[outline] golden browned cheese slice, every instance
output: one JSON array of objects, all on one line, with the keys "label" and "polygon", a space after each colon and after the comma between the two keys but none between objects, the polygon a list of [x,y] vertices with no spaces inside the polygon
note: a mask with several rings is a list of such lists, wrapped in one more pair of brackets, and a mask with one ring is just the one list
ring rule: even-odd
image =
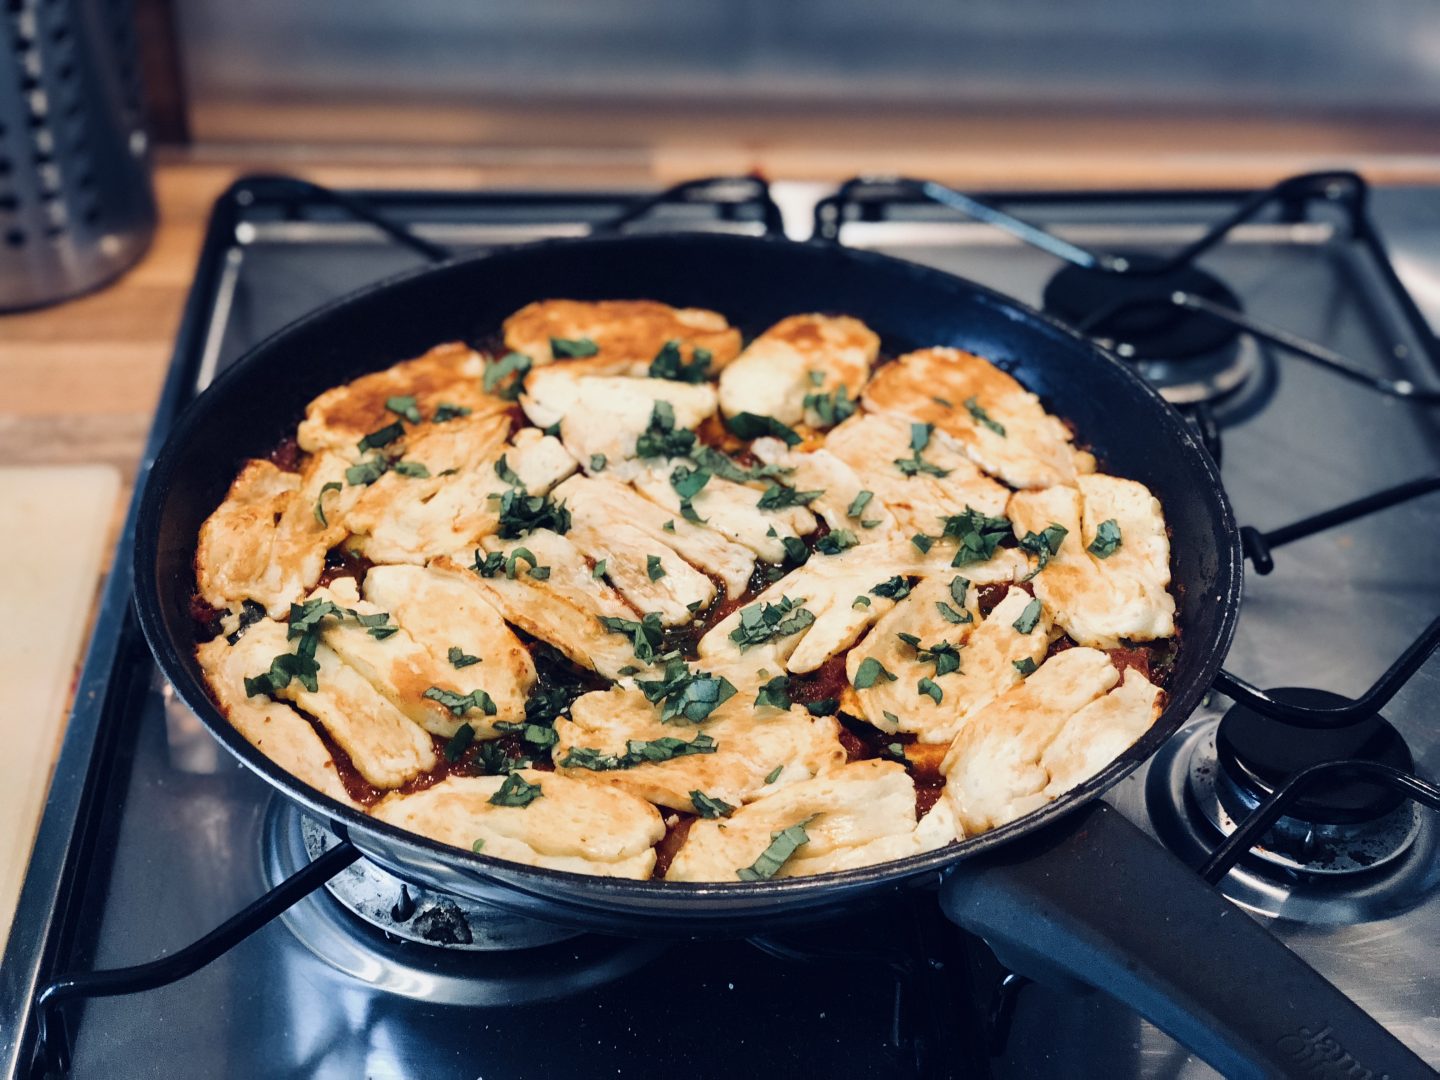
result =
[{"label": "golden browned cheese slice", "polygon": [[[968,718],[1023,679],[1016,662],[1041,663],[1052,637],[1050,619],[1039,609],[1032,624],[1023,617],[1033,598],[1014,586],[982,622],[975,589],[966,588],[966,604],[957,605],[948,580],[938,575],[921,581],[906,598],[885,614],[846,659],[847,675],[852,685],[865,659],[874,659],[896,679],[877,676],[871,686],[854,691],[868,721],[881,730],[913,732],[921,743],[948,743]],[[938,676],[939,664],[933,659],[922,659],[920,650],[929,649],[946,642],[958,651],[959,669]],[[918,689],[922,678],[928,678],[940,689],[941,701]],[[898,636],[902,633],[921,640],[918,648]],[[966,622],[954,623],[954,616],[968,617]]]},{"label": "golden browned cheese slice", "polygon": [[329,448],[355,462],[365,456],[356,444],[366,436],[402,418],[387,407],[386,402],[395,397],[414,397],[423,422],[430,422],[442,404],[471,410],[471,416],[507,411],[510,403],[483,391],[484,358],[466,345],[452,343],[437,346],[422,356],[364,376],[320,394],[307,406],[305,418],[299,425],[297,436],[300,447],[310,452]]},{"label": "golden browned cheese slice", "polygon": [[250,460],[233,483],[224,501],[201,526],[195,562],[198,589],[206,602],[219,609],[237,609],[247,599],[260,603],[272,617],[280,617],[316,583],[323,569],[326,551],[346,536],[341,505],[347,493],[326,493],[327,521],[323,525],[314,511],[324,483],[343,482],[344,460],[330,453],[311,457],[302,474],[284,472],[267,460]]},{"label": "golden browned cheese slice", "polygon": [[[1150,641],[1174,635],[1175,600],[1167,590],[1170,579],[1168,539],[1159,502],[1138,482],[1096,474],[1080,478],[1078,487],[1057,487],[1014,494],[1009,512],[1016,536],[1040,532],[1057,523],[1068,533],[1034,579],[1034,590],[1051,611],[1055,620],[1076,642],[1101,648],[1118,648],[1126,641]],[[1109,521],[1120,530],[1120,542],[1108,556],[1090,552],[1101,523]]]},{"label": "golden browned cheese slice", "polygon": [[931,423],[957,440],[966,454],[987,472],[1015,488],[1033,488],[1074,482],[1078,474],[1094,470],[1094,457],[1073,447],[1071,433],[1060,420],[1046,412],[1038,399],[1011,376],[977,355],[951,348],[932,348],[907,354],[878,370],[864,393],[864,406],[874,412],[893,413]]},{"label": "golden browned cheese slice", "polygon": [[321,793],[348,805],[356,805],[340,781],[334,760],[312,725],[289,705],[264,695],[247,696],[243,680],[268,670],[276,653],[289,651],[284,641],[284,630],[277,624],[269,624],[271,628],[252,635],[253,625],[231,646],[222,635],[197,647],[196,654],[217,704],[230,723],[254,746],[277,765]]},{"label": "golden browned cheese slice", "polygon": [[[733,676],[738,692],[700,724],[661,722],[659,709],[638,690],[618,687],[581,696],[571,708],[572,719],[555,722],[559,740],[552,755],[559,769],[568,776],[616,786],[655,803],[689,813],[696,812],[690,793],[698,790],[736,806],[845,764],[845,751],[838,738],[838,725],[833,717],[812,717],[799,705],[787,711],[754,704],[757,686],[741,674],[718,668],[706,674]],[[580,748],[619,758],[625,754],[630,742],[677,738],[689,743],[702,733],[715,741],[714,752],[690,754],[622,769],[598,770],[564,766],[572,749]]]},{"label": "golden browned cheese slice", "polygon": [[961,728],[941,765],[946,777],[945,800],[950,803],[960,826],[968,836],[1002,825],[1041,806],[1095,773],[1148,729],[1160,711],[1159,690],[1134,669],[1126,670],[1124,686],[1115,691],[1121,675],[1105,653],[1079,646],[1053,655],[1032,675],[976,713]]},{"label": "golden browned cheese slice", "polygon": [[386,796],[370,810],[379,819],[446,844],[527,865],[602,876],[648,879],[655,862],[654,846],[665,833],[660,814],[647,803],[613,787],[577,781],[555,773],[526,769],[513,773],[541,790],[527,805],[499,805],[491,801],[507,778],[498,776],[452,777],[419,792]]},{"label": "golden browned cheese slice", "polygon": [[798,825],[808,837],[780,867],[774,877],[809,875],[880,863],[944,846],[956,837],[948,808],[938,807],[917,823],[914,784],[902,766],[893,762],[865,760],[783,788],[776,793],[738,809],[728,818],[696,821],[666,874],[667,880],[702,881],[734,881],[768,849],[777,834]]},{"label": "golden browned cheese slice", "polygon": [[879,353],[879,338],[859,320],[845,316],[806,314],[785,318],[754,339],[731,365],[719,375],[719,398],[722,411],[729,417],[746,412],[770,417],[792,427],[806,419],[805,397],[812,394],[832,394],[843,384],[851,401],[857,398]]},{"label": "golden browned cheese slice", "polygon": [[710,351],[712,373],[721,369],[738,355],[741,336],[719,313],[696,308],[676,308],[651,300],[582,301],[559,299],[531,303],[504,320],[505,347],[530,357],[537,366],[555,361],[551,346],[552,339],[592,341],[599,350],[593,357],[563,361],[594,373],[643,374],[667,342],[679,341],[682,358],[688,365],[696,347]]}]

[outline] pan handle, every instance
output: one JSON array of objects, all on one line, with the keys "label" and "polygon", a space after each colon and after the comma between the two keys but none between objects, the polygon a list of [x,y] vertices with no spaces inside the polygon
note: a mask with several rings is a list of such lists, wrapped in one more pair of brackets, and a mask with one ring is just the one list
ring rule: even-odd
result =
[{"label": "pan handle", "polygon": [[1059,975],[1107,991],[1233,1080],[1244,1078],[1351,1076],[1396,1080],[1437,1075],[1399,1041],[1277,939],[1114,809],[1097,801],[1069,817],[1036,844],[1006,845],[994,855],[963,863],[947,874],[940,893],[942,908],[955,923],[986,940],[1007,965],[1042,982]]}]

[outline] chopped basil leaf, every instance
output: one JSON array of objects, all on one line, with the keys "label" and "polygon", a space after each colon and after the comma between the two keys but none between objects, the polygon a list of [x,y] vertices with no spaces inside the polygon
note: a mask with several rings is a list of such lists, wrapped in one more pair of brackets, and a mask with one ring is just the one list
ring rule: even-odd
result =
[{"label": "chopped basil leaf", "polygon": [[447,655],[452,666],[459,669],[481,662],[480,657],[467,654],[460,646],[450,646]]},{"label": "chopped basil leaf", "polygon": [[472,844],[472,851],[476,853],[482,853],[485,845],[485,839],[477,839]]},{"label": "chopped basil leaf", "polygon": [[900,632],[895,636],[905,644],[919,651],[921,644],[921,640],[919,636],[910,633]]},{"label": "chopped basil leaf", "polygon": [[703,468],[692,469],[684,465],[679,465],[672,471],[669,479],[672,487],[679,497],[681,514],[686,520],[696,523],[705,523],[693,507],[692,500],[708,483],[711,478],[711,473]]},{"label": "chopped basil leaf", "polygon": [[709,819],[728,817],[733,814],[736,808],[725,801],[707,795],[701,790],[692,790],[689,795],[698,817]]},{"label": "chopped basil leaf", "polygon": [[905,599],[911,591],[911,587],[904,577],[897,575],[877,584],[869,590],[872,594],[899,601]]},{"label": "chopped basil leaf", "polygon": [[847,508],[847,516],[851,518],[860,518],[864,509],[873,498],[873,492],[866,490],[861,490],[851,502]]},{"label": "chopped basil leaf", "polygon": [[556,358],[587,358],[597,355],[599,351],[598,344],[588,337],[573,339],[551,337],[550,342],[552,356]]},{"label": "chopped basil leaf", "polygon": [[661,557],[654,555],[648,555],[646,559],[646,569],[647,575],[652,582],[660,579],[667,575],[663,567]]},{"label": "chopped basil leaf", "polygon": [[934,426],[927,423],[911,423],[910,428],[910,447],[917,454],[923,451],[928,446]]},{"label": "chopped basil leaf", "polygon": [[637,438],[636,451],[638,457],[683,457],[689,454],[697,438],[693,432],[683,429],[676,430],[674,410],[668,401],[655,400],[648,428]]},{"label": "chopped basil leaf", "polygon": [[662,762],[689,755],[715,753],[718,744],[712,737],[703,733],[699,733],[689,742],[670,736],[654,740],[628,740],[626,753],[619,755],[606,754],[590,747],[571,747],[559,764],[561,768],[581,768],[593,771],[609,771],[632,768],[642,764]]},{"label": "chopped basil leaf", "polygon": [[505,575],[508,580],[513,580],[517,578],[519,562],[523,560],[528,563],[532,571],[538,566],[537,561],[533,553],[529,549],[522,546],[514,549],[506,560],[505,569]]},{"label": "chopped basil leaf", "polygon": [[1019,546],[1037,557],[1037,566],[1020,581],[1027,581],[1033,578],[1048,565],[1050,557],[1056,554],[1068,533],[1066,528],[1056,523],[1052,523],[1040,533],[1028,532],[1019,540]]},{"label": "chopped basil leaf", "polygon": [[737,869],[737,877],[743,881],[758,881],[771,879],[795,853],[799,847],[810,841],[805,828],[813,816],[804,822],[793,825],[775,834],[770,844],[757,858],[751,866]]},{"label": "chopped basil leaf", "polygon": [[802,565],[807,562],[810,555],[810,550],[798,536],[786,536],[781,538],[781,543],[787,557],[798,565]]},{"label": "chopped basil leaf", "polygon": [[954,603],[963,608],[966,603],[969,589],[971,582],[962,576],[957,575],[950,583],[949,590]]},{"label": "chopped basil leaf", "polygon": [[815,615],[803,606],[805,599],[795,600],[782,596],[777,603],[760,602],[741,609],[739,623],[727,636],[740,647],[742,652],[749,648],[772,640],[789,636],[805,629],[815,622]]},{"label": "chopped basil leaf", "polygon": [[607,559],[602,558],[597,561],[592,569],[591,577],[595,579],[601,578],[605,575],[607,566]]},{"label": "chopped basil leaf", "polygon": [[608,460],[606,455],[602,453],[591,454],[589,461],[591,472],[598,473],[604,471],[607,465]]},{"label": "chopped basil leaf", "polygon": [[506,559],[503,552],[496,552],[488,553],[481,557],[481,549],[476,548],[474,562],[470,568],[484,578],[493,578],[506,570]]},{"label": "chopped basil leaf", "polygon": [[1115,519],[1108,519],[1099,525],[1094,539],[1087,549],[1091,554],[1103,559],[1107,558],[1122,546],[1122,536],[1120,527]]},{"label": "chopped basil leaf", "polygon": [[818,387],[822,385],[825,377],[823,372],[812,370],[807,373],[807,378],[811,386]]},{"label": "chopped basil leaf", "polygon": [[494,466],[494,472],[499,479],[506,484],[516,488],[525,488],[524,482],[516,472],[508,465],[507,455],[502,454]]},{"label": "chopped basil leaf", "polygon": [[869,597],[862,594],[855,597],[855,598],[852,602],[852,608],[861,607],[871,607],[871,602]]},{"label": "chopped basil leaf", "polygon": [[530,784],[517,772],[512,772],[506,778],[500,787],[488,800],[491,804],[507,807],[525,807],[543,795],[541,784]]},{"label": "chopped basil leaf", "polygon": [[403,424],[398,421],[365,435],[356,445],[362,452],[383,447],[403,436],[404,432]]},{"label": "chopped basil leaf", "polygon": [[756,503],[757,508],[763,510],[772,510],[795,506],[807,505],[824,494],[823,490],[801,491],[773,482],[772,481]]},{"label": "chopped basil leaf", "polygon": [[763,780],[766,785],[772,784],[778,779],[784,768],[783,764],[775,767]]},{"label": "chopped basil leaf", "polygon": [[637,686],[651,703],[662,704],[661,723],[701,723],[720,705],[735,695],[736,689],[727,679],[704,672],[693,672],[682,658],[672,654],[666,663],[663,677],[658,680],[637,680]]},{"label": "chopped basil leaf", "polygon": [[964,405],[967,410],[975,421],[1002,437],[1006,437],[1006,431],[1003,426],[991,418],[984,408],[980,406],[976,397],[973,396],[965,400]]},{"label": "chopped basil leaf", "polygon": [[707,381],[712,355],[708,350],[695,347],[692,351],[693,362],[688,364],[683,360],[680,341],[675,340],[666,341],[649,366],[648,373],[650,377],[697,384]]},{"label": "chopped basil leaf", "polygon": [[674,520],[670,519],[665,522],[662,526],[662,530],[672,533],[676,532]]},{"label": "chopped basil leaf", "polygon": [[928,553],[933,544],[933,539],[922,532],[911,537],[911,542],[921,553]]},{"label": "chopped basil leaf", "polygon": [[444,423],[456,418],[461,418],[469,416],[472,410],[468,407],[441,402],[437,406],[433,419],[433,423]]},{"label": "chopped basil leaf", "polygon": [[629,676],[637,674],[644,669],[634,665],[626,665],[618,669],[619,676]]},{"label": "chopped basil leaf", "polygon": [[968,610],[957,610],[944,601],[937,601],[935,606],[942,617],[948,622],[955,624],[965,624],[973,621],[973,617]]},{"label": "chopped basil leaf", "polygon": [[1031,675],[1037,668],[1036,662],[1031,657],[1025,657],[1019,660],[1012,661],[1013,666],[1020,673],[1022,677]]},{"label": "chopped basil leaf", "polygon": [[421,415],[417,406],[415,397],[411,395],[405,396],[394,396],[387,399],[385,403],[385,409],[401,416],[412,424],[419,424],[421,420]]},{"label": "chopped basil leaf", "polygon": [[547,566],[534,566],[528,572],[529,576],[538,580],[548,580],[551,573],[551,568]]},{"label": "chopped basil leaf", "polygon": [[390,464],[386,459],[377,455],[346,469],[345,474],[346,482],[352,486],[367,486],[373,483],[389,470]]},{"label": "chopped basil leaf", "polygon": [[320,667],[313,657],[319,639],[314,632],[302,634],[295,654],[283,654],[274,658],[268,671],[258,676],[245,678],[244,683],[247,696],[276,692],[288,686],[292,678],[298,680],[307,691],[313,693],[319,691],[316,676]]},{"label": "chopped basil leaf", "polygon": [[787,476],[794,472],[793,467],[760,463],[750,467],[742,467],[726,454],[712,447],[700,446],[691,456],[699,466],[725,479],[741,483],[762,479],[776,478]]},{"label": "chopped basil leaf", "polygon": [[402,460],[394,463],[393,470],[397,473],[408,478],[430,478],[429,469],[422,463]]},{"label": "chopped basil leaf", "polygon": [[497,722],[494,726],[498,731],[518,733],[526,744],[538,750],[545,750],[554,746],[558,740],[558,735],[552,726],[530,722],[521,723],[511,722]]},{"label": "chopped basil leaf", "polygon": [[322,527],[329,527],[323,508],[323,497],[327,492],[342,490],[342,483],[334,481],[323,484],[317,496],[314,508],[314,517]]},{"label": "chopped basil leaf", "polygon": [[953,403],[943,397],[931,395],[931,400],[947,408],[953,408]]},{"label": "chopped basil leaf", "polygon": [[473,742],[475,733],[474,728],[468,723],[462,723],[445,745],[443,753],[447,761],[454,762],[460,758]]},{"label": "chopped basil leaf", "polygon": [[1012,624],[1014,629],[1022,634],[1029,634],[1034,631],[1038,623],[1042,609],[1041,601],[1037,598],[1031,600],[1022,613]]},{"label": "chopped basil leaf", "polygon": [[306,601],[302,604],[291,604],[287,629],[287,640],[296,639],[316,629],[324,618],[332,615],[339,616],[342,610],[331,601],[319,598]]},{"label": "chopped basil leaf", "polygon": [[951,565],[956,567],[987,561],[993,557],[995,549],[1004,538],[1011,535],[1011,522],[1005,517],[990,517],[968,505],[961,514],[944,517],[942,536],[955,538],[958,543],[958,549]]},{"label": "chopped basil leaf", "polygon": [[899,718],[893,713],[886,710],[882,710],[882,715],[886,721],[893,725],[899,726]]},{"label": "chopped basil leaf", "polygon": [[922,662],[930,662],[935,664],[936,668],[935,677],[937,678],[959,670],[961,665],[960,657],[957,647],[951,643],[942,641],[927,648],[917,648],[917,659]]},{"label": "chopped basil leaf", "polygon": [[502,539],[514,539],[537,529],[548,529],[561,534],[568,532],[571,524],[571,515],[563,502],[555,503],[547,496],[529,496],[521,489],[513,488],[500,495],[498,511],[499,525],[497,535]]},{"label": "chopped basil leaf", "polygon": [[437,702],[447,709],[455,716],[463,716],[471,709],[480,708],[486,715],[495,716],[498,708],[485,690],[475,690],[463,696],[439,687],[431,686],[423,693],[423,697]]},{"label": "chopped basil leaf", "polygon": [[764,706],[787,711],[792,703],[788,692],[789,682],[788,678],[782,674],[771,678],[760,687],[756,698],[753,704],[757,706]]},{"label": "chopped basil leaf", "polygon": [[661,642],[663,633],[659,613],[652,612],[644,615],[640,622],[618,617],[602,616],[598,617],[602,626],[609,632],[631,635],[632,647],[636,658],[647,664],[652,661]]},{"label": "chopped basil leaf", "polygon": [[789,427],[772,417],[748,412],[740,412],[728,418],[726,422],[728,429],[739,438],[749,440],[765,436],[773,436],[781,439],[789,446],[798,445],[803,439]]},{"label": "chopped basil leaf", "polygon": [[552,424],[541,429],[544,436],[559,438],[561,431],[561,420],[557,420]]},{"label": "chopped basil leaf", "polygon": [[529,356],[511,351],[497,361],[486,363],[483,374],[483,388],[486,393],[494,393],[501,382],[512,375],[516,376],[510,382],[496,394],[503,399],[512,401],[518,399],[522,390],[524,376],[532,369],[533,361]]},{"label": "chopped basil leaf", "polygon": [[829,428],[837,425],[855,414],[857,407],[856,401],[848,397],[848,389],[844,384],[840,384],[830,393],[813,393],[805,395],[802,403],[804,408],[814,415],[819,421],[818,426]]},{"label": "chopped basil leaf", "polygon": [[815,550],[825,555],[836,555],[850,548],[857,546],[859,542],[854,532],[847,529],[838,529],[829,532],[815,543]]},{"label": "chopped basil leaf", "polygon": [[525,718],[530,723],[551,723],[558,717],[568,712],[575,699],[587,691],[581,683],[567,683],[542,684],[533,689],[525,703]]},{"label": "chopped basil leaf", "polygon": [[838,710],[839,698],[831,697],[806,703],[805,707],[810,714],[815,716],[832,715]]},{"label": "chopped basil leaf", "polygon": [[873,657],[867,657],[859,664],[853,684],[856,689],[866,689],[871,687],[881,678],[891,682],[895,681],[897,677],[886,669],[881,662]]},{"label": "chopped basil leaf", "polygon": [[940,704],[943,698],[943,692],[939,686],[928,677],[922,677],[917,684],[917,693],[930,696],[933,701],[936,705]]}]

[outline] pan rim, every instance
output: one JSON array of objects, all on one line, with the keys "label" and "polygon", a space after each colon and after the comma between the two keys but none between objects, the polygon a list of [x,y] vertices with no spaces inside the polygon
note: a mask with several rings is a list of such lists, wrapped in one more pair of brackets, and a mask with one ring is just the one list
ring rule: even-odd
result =
[{"label": "pan rim", "polygon": [[[830,244],[733,233],[668,233],[548,239],[465,256],[404,271],[340,296],[268,335],[224,371],[180,413],[146,474],[137,521],[133,572],[135,609],[144,637],[160,669],[185,704],[228,751],[285,797],[323,818],[342,836],[377,834],[386,844],[461,866],[472,878],[548,900],[575,897],[581,889],[587,901],[672,899],[685,907],[708,899],[738,905],[747,900],[776,900],[903,882],[950,867],[1042,829],[1099,796],[1143,763],[1189,716],[1210,687],[1234,638],[1244,577],[1239,531],[1216,464],[1176,409],[1120,359],[1061,322],[1016,299],[966,278],[890,255]],[[154,561],[159,549],[158,521],[188,433],[203,422],[207,403],[222,399],[226,390],[278,344],[309,327],[394,288],[469,265],[546,252],[674,242],[678,240],[763,251],[805,251],[841,259],[876,272],[908,275],[938,289],[966,293],[1005,314],[1078,349],[1111,368],[1153,407],[1177,449],[1189,455],[1206,476],[1224,538],[1216,579],[1222,616],[1209,641],[1196,644],[1207,653],[1185,686],[1167,689],[1167,705],[1158,718],[1125,753],[1089,779],[1041,807],[999,827],[935,850],[858,868],[759,882],[688,882],[616,878],[526,865],[453,847],[389,824],[312,789],[253,747],[219,710],[166,629]],[[356,840],[364,854],[385,862],[362,838]]]}]

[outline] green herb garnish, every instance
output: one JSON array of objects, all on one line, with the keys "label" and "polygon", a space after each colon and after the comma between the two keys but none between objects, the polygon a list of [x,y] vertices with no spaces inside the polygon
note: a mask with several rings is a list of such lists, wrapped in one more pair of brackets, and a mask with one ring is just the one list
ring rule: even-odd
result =
[{"label": "green herb garnish", "polygon": [[1032,658],[1026,657],[1019,660],[1012,661],[1012,664],[1022,677],[1030,676],[1037,668],[1037,664]]},{"label": "green herb garnish", "polygon": [[727,636],[740,647],[742,652],[753,646],[800,632],[815,622],[815,615],[803,606],[804,599],[794,600],[782,596],[777,603],[760,602],[741,609],[739,623]]},{"label": "green herb garnish", "polygon": [[749,867],[741,868],[736,871],[738,878],[743,881],[759,881],[771,879],[795,853],[799,847],[810,841],[805,828],[814,816],[772,835],[772,842]]},{"label": "green herb garnish", "polygon": [[847,516],[853,519],[860,518],[865,508],[873,498],[873,492],[866,490],[861,490],[851,502],[847,508]]},{"label": "green herb garnish", "polygon": [[895,682],[897,677],[886,669],[881,662],[873,657],[867,657],[859,664],[853,683],[856,689],[866,689],[872,687],[878,680],[883,679],[890,682]]},{"label": "green herb garnish", "polygon": [[631,635],[634,656],[647,665],[655,658],[657,648],[661,643],[663,632],[659,613],[652,612],[643,615],[641,620],[636,621],[618,617],[602,616],[598,617],[601,624],[608,632]]},{"label": "green herb garnish", "polygon": [[462,723],[445,745],[443,753],[446,760],[450,762],[458,761],[474,740],[475,732],[473,727],[468,723]]},{"label": "green herb garnish", "polygon": [[735,807],[722,800],[707,795],[701,790],[692,790],[689,795],[697,815],[702,818],[711,819],[730,816],[734,812]]},{"label": "green herb garnish", "polygon": [[1042,610],[1042,605],[1040,599],[1036,598],[1031,600],[1021,614],[1012,624],[1013,628],[1021,634],[1031,634],[1037,626]]},{"label": "green herb garnish", "polygon": [[772,482],[760,497],[756,504],[757,508],[763,510],[773,510],[796,506],[805,506],[824,494],[823,490],[801,491]]},{"label": "green herb garnish", "polygon": [[673,655],[667,660],[662,679],[656,680],[637,680],[637,686],[651,704],[662,704],[661,723],[698,724],[706,720],[713,711],[736,694],[736,689],[726,678],[701,671],[692,671],[684,660],[678,656]]},{"label": "green herb garnish", "polygon": [[1115,519],[1108,519],[1100,524],[1097,528],[1095,538],[1087,549],[1091,554],[1102,559],[1107,558],[1122,546],[1122,536],[1120,527]]},{"label": "green herb garnish", "polygon": [[1006,437],[1006,431],[1003,426],[991,418],[984,408],[980,406],[976,397],[972,396],[964,401],[964,406],[975,421],[1002,437]]},{"label": "green herb garnish", "polygon": [[944,517],[942,536],[956,538],[959,547],[951,565],[955,567],[988,561],[1001,541],[1012,534],[1010,521],[1003,517],[990,517],[968,505],[961,514]]},{"label": "green herb garnish", "polygon": [[472,411],[469,407],[442,402],[438,404],[433,419],[433,423],[444,423],[456,418],[462,418],[471,415]]},{"label": "green herb garnish", "polygon": [[788,447],[797,445],[803,440],[794,430],[772,417],[748,412],[740,412],[726,419],[726,424],[730,431],[739,438],[749,440],[765,436],[772,436],[782,439]]},{"label": "green herb garnish", "polygon": [[837,425],[855,414],[857,407],[856,401],[848,397],[848,389],[843,383],[830,393],[812,393],[804,396],[803,407],[813,413],[819,419],[819,426],[830,427]]},{"label": "green herb garnish", "polygon": [[591,454],[589,461],[591,472],[598,473],[604,471],[607,465],[608,460],[606,455],[602,453]]},{"label": "green herb garnish", "polygon": [[917,684],[917,693],[930,696],[933,701],[936,705],[940,704],[943,698],[943,691],[934,681],[927,677],[922,677]]},{"label": "green herb garnish", "polygon": [[502,539],[514,539],[537,529],[548,529],[561,534],[568,532],[571,524],[571,514],[562,502],[554,502],[547,496],[529,496],[521,489],[512,488],[499,496],[498,518],[500,523],[496,534]]},{"label": "green herb garnish", "polygon": [[323,527],[328,527],[328,522],[325,515],[322,503],[324,495],[328,492],[342,490],[342,483],[335,481],[331,481],[322,485],[316,499],[313,512],[316,520]]},{"label": "green herb garnish", "polygon": [[859,542],[855,533],[847,529],[838,529],[829,532],[815,543],[815,551],[825,555],[836,555],[850,548],[857,546]]},{"label": "green herb garnish", "polygon": [[872,594],[898,601],[905,599],[911,591],[911,587],[904,577],[897,575],[877,584],[869,590]]},{"label": "green herb garnish", "polygon": [[673,406],[666,400],[655,400],[647,430],[637,438],[636,452],[638,457],[686,457],[695,445],[696,437],[692,431],[677,428]]},{"label": "green herb garnish", "polygon": [[650,377],[697,384],[705,382],[708,377],[712,355],[708,350],[695,347],[692,351],[693,362],[688,364],[683,360],[680,341],[674,340],[666,341],[649,366],[648,373]]},{"label": "green herb garnish", "polygon": [[455,716],[463,716],[471,709],[480,709],[484,714],[492,716],[497,714],[497,708],[493,700],[484,690],[474,690],[467,694],[461,695],[432,685],[423,693],[423,697],[437,702],[447,709]]},{"label": "green herb garnish", "polygon": [[770,679],[760,687],[754,702],[754,706],[765,706],[782,710],[788,710],[792,702],[788,692],[789,680],[785,675],[777,675]]},{"label": "green herb garnish", "polygon": [[363,452],[384,447],[404,435],[404,425],[397,421],[364,436],[357,444],[358,448]]},{"label": "green herb garnish", "polygon": [[459,669],[481,662],[480,657],[467,654],[460,646],[450,646],[447,655],[452,666]]},{"label": "green herb garnish", "polygon": [[431,474],[428,469],[423,463],[402,460],[396,462],[392,468],[395,472],[408,478],[429,478]]},{"label": "green herb garnish", "polygon": [[512,772],[505,779],[500,787],[488,800],[492,804],[505,807],[525,807],[543,795],[541,784],[530,784],[517,772]]},{"label": "green herb garnish", "polygon": [[598,344],[588,337],[573,339],[557,338],[553,337],[549,339],[552,356],[556,358],[587,358],[597,355],[599,351]]},{"label": "green herb garnish", "polygon": [[385,403],[385,409],[401,416],[412,424],[419,424],[421,420],[421,415],[417,406],[415,396],[394,396],[387,399]]},{"label": "green herb garnish", "polygon": [[[517,400],[522,390],[524,377],[532,369],[533,363],[531,356],[511,351],[498,360],[486,363],[483,373],[483,388],[486,393],[493,393],[505,400]],[[511,382],[496,393],[496,387],[504,380],[513,375]]]}]

